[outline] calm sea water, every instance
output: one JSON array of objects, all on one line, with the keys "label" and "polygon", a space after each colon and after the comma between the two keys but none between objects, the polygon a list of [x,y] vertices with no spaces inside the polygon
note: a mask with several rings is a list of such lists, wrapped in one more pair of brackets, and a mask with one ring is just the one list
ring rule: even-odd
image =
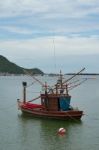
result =
[{"label": "calm sea water", "polygon": [[[90,79],[86,82],[80,86],[69,92],[72,96],[72,100],[71,102],[74,107],[79,107],[79,109],[83,110],[85,115],[83,116],[81,121],[73,120],[75,121],[63,121],[35,118],[24,116],[21,113],[17,108],[17,100],[18,98],[22,98],[22,83],[23,81],[27,81],[29,86],[33,81],[32,78],[23,76],[2,77],[1,75],[0,80],[0,150],[86,150],[90,149],[91,150],[98,150],[99,148],[99,76],[97,76],[92,80]],[[38,83],[34,83],[34,85],[33,86],[28,88],[27,91],[28,93],[26,98],[31,99],[39,94],[40,87]],[[65,135],[63,136],[57,135],[57,131],[60,127],[64,127],[67,131]],[[46,81],[53,83],[54,82],[56,77],[52,78],[53,77],[39,77],[43,82]],[[81,76],[80,78],[85,78],[85,76]],[[36,102],[39,103],[39,101]]]}]

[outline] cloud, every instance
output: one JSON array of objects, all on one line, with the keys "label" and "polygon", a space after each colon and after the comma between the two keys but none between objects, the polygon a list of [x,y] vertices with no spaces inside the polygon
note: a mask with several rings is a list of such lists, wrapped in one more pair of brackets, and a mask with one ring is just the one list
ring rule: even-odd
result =
[{"label": "cloud", "polygon": [[72,18],[72,17],[76,18],[80,18],[86,16],[90,14],[99,12],[99,2],[96,0],[86,0],[88,1],[82,0],[75,0],[77,1],[71,0],[46,0],[48,1],[44,0],[2,0],[4,1],[0,1],[0,15],[1,17],[5,17],[10,16],[8,17],[15,16],[25,16],[37,14],[40,14],[42,18],[50,18],[48,19],[57,18],[62,18],[60,17],[67,18]]},{"label": "cloud", "polygon": [[[77,35],[88,36],[98,34],[99,30],[99,22],[97,18],[98,18],[99,10],[99,2],[96,0],[87,0],[87,2],[84,0],[53,0],[47,0],[49,1],[43,0],[2,0],[4,1],[0,1],[0,22],[1,20],[0,30],[1,34],[0,37],[9,38],[21,38],[31,38],[39,36],[46,36],[55,34],[56,36],[68,35],[72,36],[73,34]],[[15,33],[16,34],[18,35],[16,37]]]},{"label": "cloud", "polygon": [[86,0],[88,1],[84,0],[79,0],[77,1],[81,4],[90,5],[97,5],[97,2],[99,5],[99,1],[95,0]]},{"label": "cloud", "polygon": [[0,26],[0,29],[3,30],[7,31],[8,32],[20,34],[32,34],[32,30],[30,30],[25,28],[13,26]]},{"label": "cloud", "polygon": [[20,58],[24,57],[31,58],[29,57],[40,58],[47,58],[52,56],[55,48],[56,54],[58,57],[66,55],[75,55],[96,54],[94,53],[99,54],[99,49],[98,51],[99,45],[99,38],[97,37],[80,37],[74,36],[70,37],[60,36],[57,36],[53,37],[44,37],[27,40],[11,40],[5,41],[1,40],[0,43],[0,49],[1,53],[4,53],[9,56],[22,57]]},{"label": "cloud", "polygon": [[7,16],[9,17],[23,15],[21,16],[27,15],[25,16],[30,15],[35,13],[44,12],[45,12],[47,8],[46,9],[46,4],[42,3],[44,1],[34,0],[3,0],[5,1],[0,1],[0,16],[3,17],[7,17]]}]

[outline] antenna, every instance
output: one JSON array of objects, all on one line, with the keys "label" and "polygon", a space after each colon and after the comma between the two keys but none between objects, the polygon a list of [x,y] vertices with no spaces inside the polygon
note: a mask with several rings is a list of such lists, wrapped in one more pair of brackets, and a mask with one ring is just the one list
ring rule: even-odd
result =
[{"label": "antenna", "polygon": [[56,52],[55,43],[55,39],[53,35],[53,43],[54,55],[54,61],[55,73],[56,71]]}]

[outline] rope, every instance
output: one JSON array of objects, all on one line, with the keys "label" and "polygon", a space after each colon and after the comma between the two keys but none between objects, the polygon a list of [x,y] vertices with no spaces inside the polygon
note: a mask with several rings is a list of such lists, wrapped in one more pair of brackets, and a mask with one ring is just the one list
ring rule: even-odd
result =
[{"label": "rope", "polygon": [[71,119],[75,121],[75,122],[79,122],[81,120],[76,119],[69,115],[68,111],[67,113],[70,118]]},{"label": "rope", "polygon": [[73,86],[69,87],[69,90],[71,90],[76,87],[80,85],[86,81],[88,79],[86,79],[81,82]]},{"label": "rope", "polygon": [[40,80],[35,77],[29,72],[27,70],[23,69],[23,70],[26,74],[30,76],[36,81],[43,86],[45,85],[40,81]]},{"label": "rope", "polygon": [[40,98],[42,96],[39,96],[33,99],[28,101],[29,102],[35,101],[36,100]]},{"label": "rope", "polygon": [[35,81],[30,84],[31,85],[26,86],[26,88],[27,88],[33,85],[36,81]]}]

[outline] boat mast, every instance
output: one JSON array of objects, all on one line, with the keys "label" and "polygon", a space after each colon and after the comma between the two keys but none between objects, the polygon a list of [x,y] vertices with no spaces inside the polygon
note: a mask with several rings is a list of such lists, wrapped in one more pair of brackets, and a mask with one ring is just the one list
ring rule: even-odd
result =
[{"label": "boat mast", "polygon": [[65,85],[63,82],[63,76],[61,70],[60,71],[60,87],[61,91],[67,90],[66,91],[66,95],[68,95],[68,84],[66,83]]},{"label": "boat mast", "polygon": [[27,82],[23,82],[23,103],[26,103],[26,90]]},{"label": "boat mast", "polygon": [[61,90],[63,87],[62,77],[62,73],[60,69],[60,80]]}]

